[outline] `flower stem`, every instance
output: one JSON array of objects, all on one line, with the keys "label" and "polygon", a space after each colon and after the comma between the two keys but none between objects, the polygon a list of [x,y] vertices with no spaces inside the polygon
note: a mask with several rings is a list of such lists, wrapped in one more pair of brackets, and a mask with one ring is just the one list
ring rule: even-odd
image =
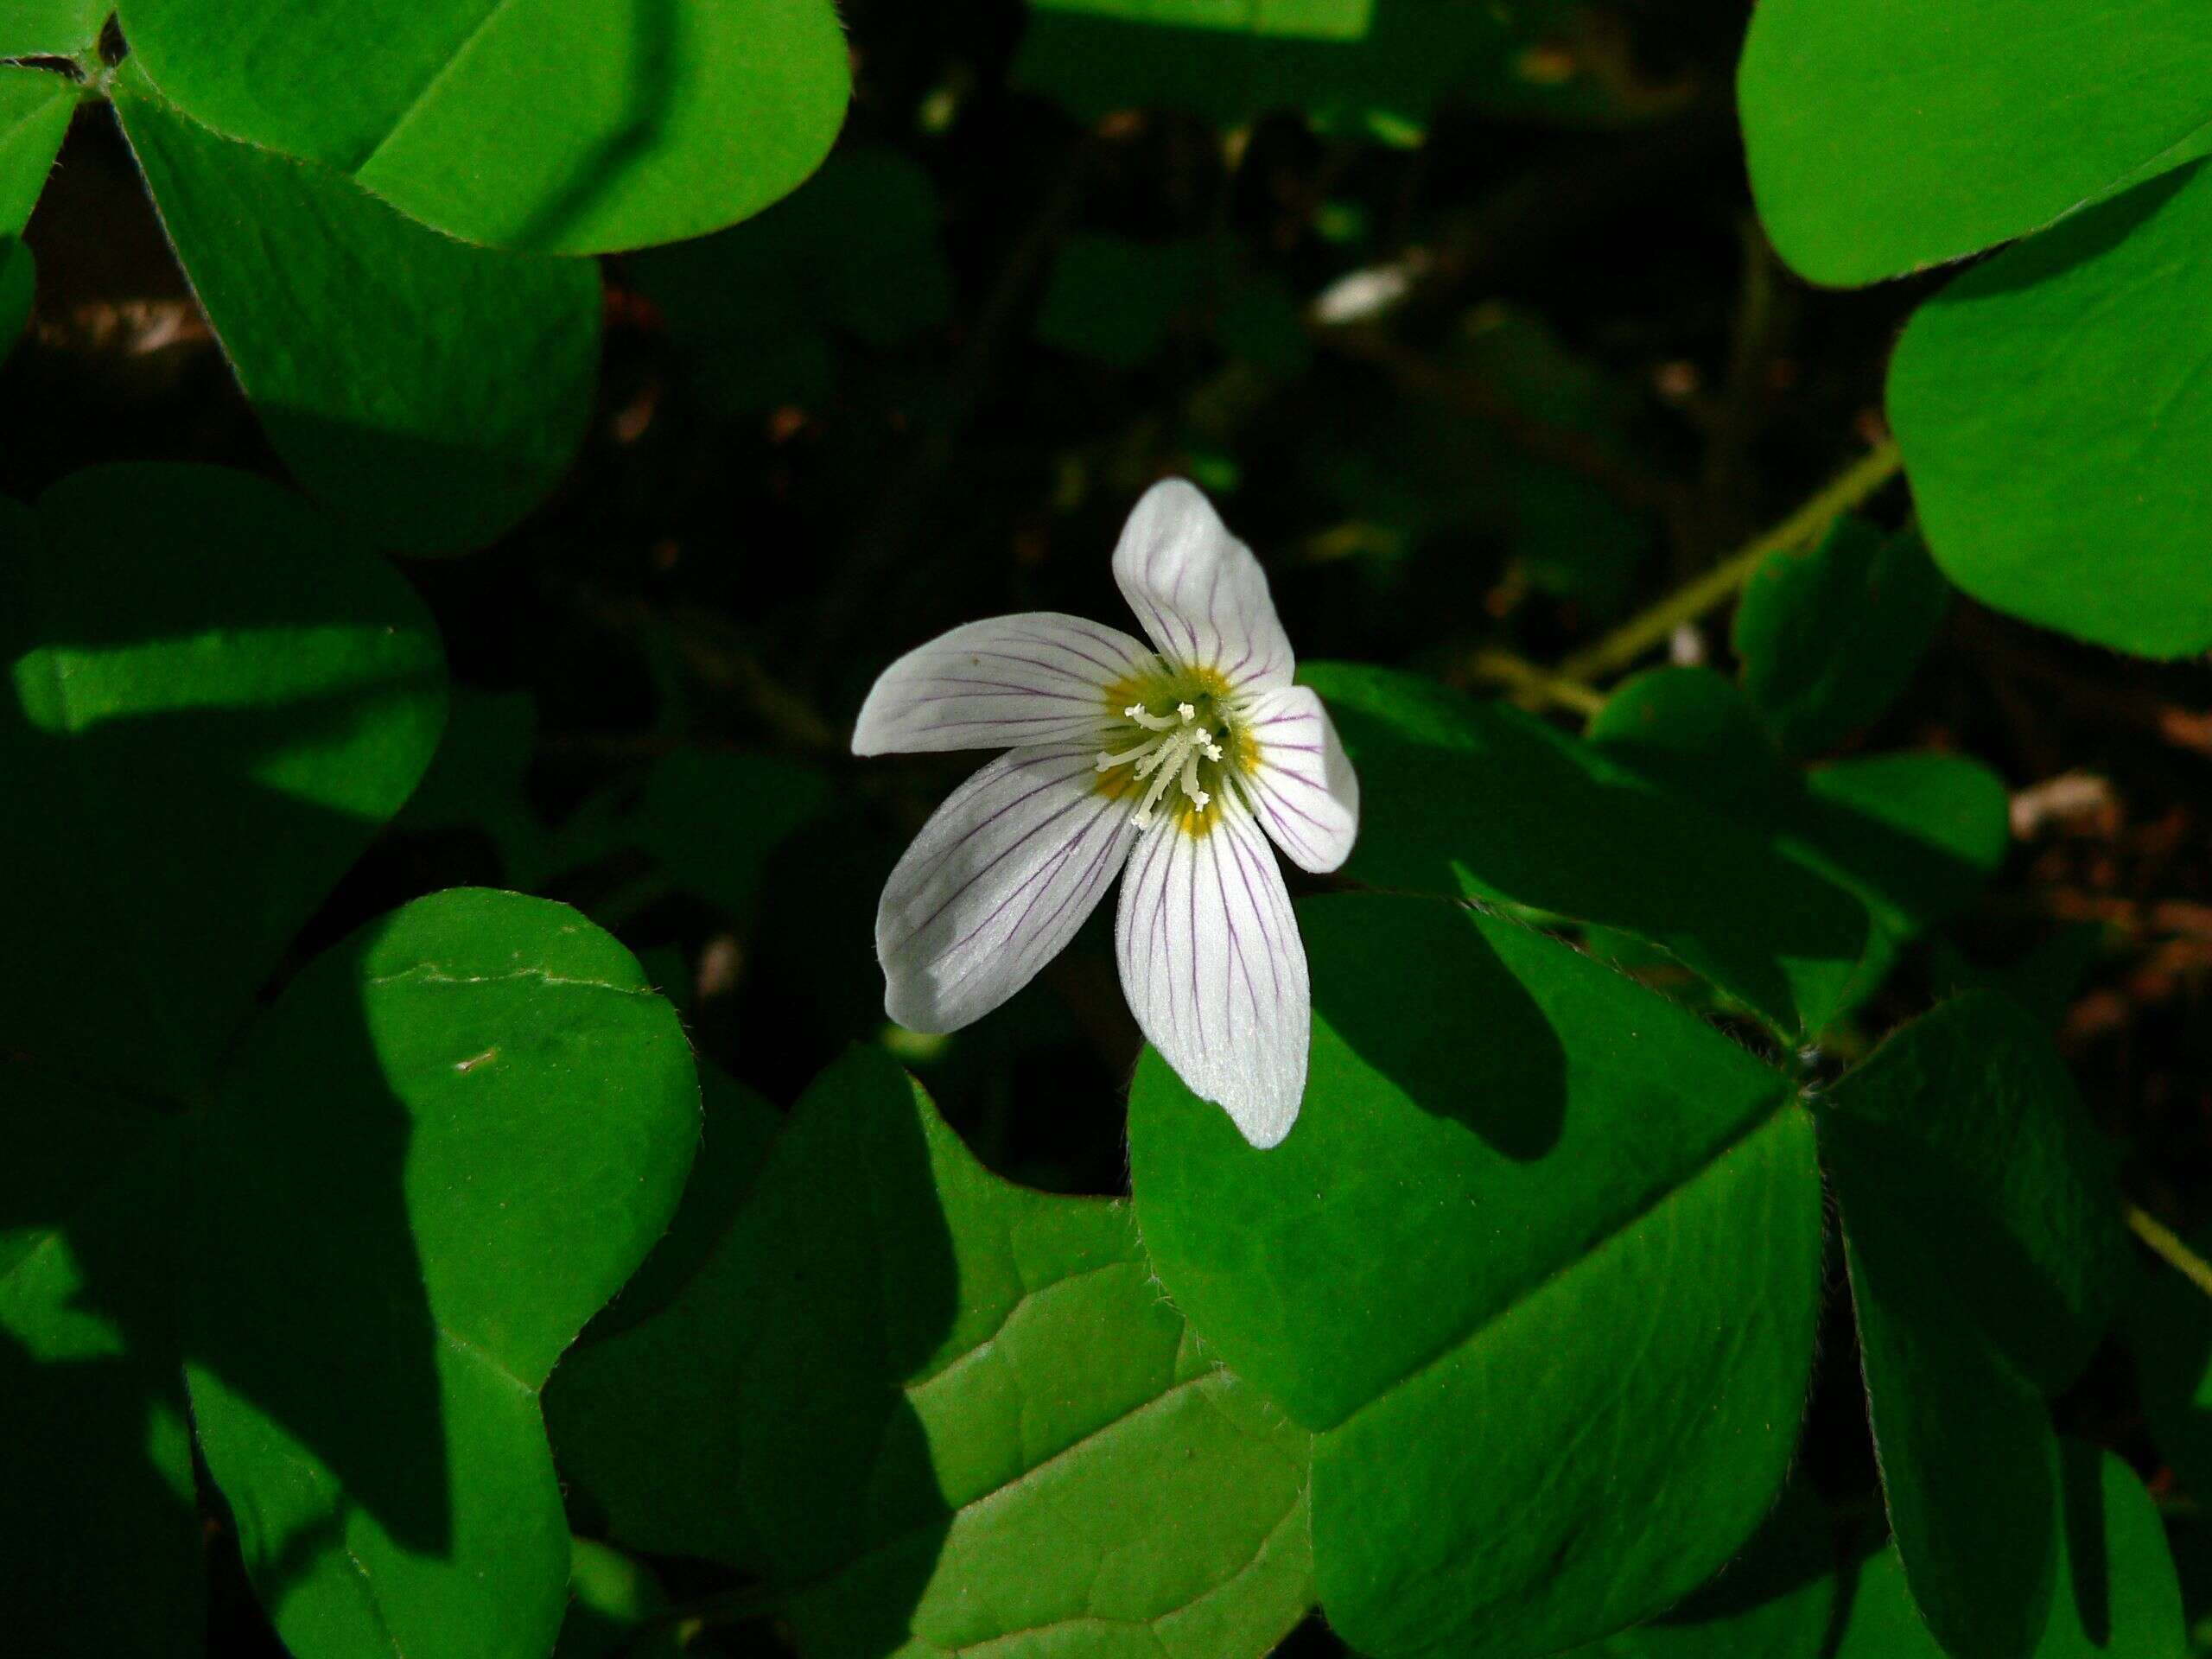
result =
[{"label": "flower stem", "polygon": [[1717,565],[1561,664],[1557,673],[1566,680],[1586,683],[1601,680],[1624,671],[1681,626],[1725,602],[1748,581],[1761,563],[1774,552],[1799,545],[1821,532],[1833,519],[1866,499],[1898,472],[1899,449],[1893,439],[1885,442],[1848,468],[1783,521]]},{"label": "flower stem", "polygon": [[2129,1227],[2144,1243],[2208,1296],[2212,1296],[2212,1265],[2191,1250],[2175,1232],[2133,1202],[2123,1202],[2123,1214]]}]

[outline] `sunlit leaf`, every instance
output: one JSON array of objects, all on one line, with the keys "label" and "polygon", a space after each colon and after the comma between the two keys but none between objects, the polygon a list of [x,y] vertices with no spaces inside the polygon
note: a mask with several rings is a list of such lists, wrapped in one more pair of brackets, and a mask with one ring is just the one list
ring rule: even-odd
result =
[{"label": "sunlit leaf", "polygon": [[2084,639],[2154,658],[2179,657],[2212,646],[2212,585],[2205,582],[2202,549],[2212,536],[2212,499],[2196,460],[2212,436],[2212,169],[2203,165],[2143,185],[1964,275],[1915,315],[1892,363],[1887,398],[1931,551],[1951,581],[1987,606]]},{"label": "sunlit leaf", "polygon": [[306,1658],[398,1650],[419,1659],[541,1659],[551,1649],[566,1601],[571,1544],[537,1397],[557,1356],[645,1255],[673,1213],[698,1136],[698,1090],[682,1027],[621,946],[566,907],[514,895],[461,889],[417,901],[324,955],[289,988],[226,1078],[196,1145],[183,1303],[193,1411],[203,1452],[236,1520],[248,1573],[286,1645]]},{"label": "sunlit leaf", "polygon": [[[13,237],[22,232],[42,190],[79,101],[77,87],[62,75],[47,70],[0,64],[0,235]],[[0,28],[13,32],[13,20]]]},{"label": "sunlit leaf", "polygon": [[696,236],[745,217],[791,190],[820,162],[841,126],[849,88],[846,41],[831,0],[756,0],[740,7],[701,0],[417,0],[397,9],[359,0],[302,8],[283,0],[126,0],[122,20],[135,57],[167,96],[217,132],[345,172],[411,217],[469,242],[567,253],[613,251]]},{"label": "sunlit leaf", "polygon": [[1591,1641],[1675,1604],[1739,1548],[1773,1502],[1794,1446],[1810,1363],[1818,1293],[1821,1205],[1810,1127],[1787,1081],[1674,1005],[1554,940],[1451,905],[1402,896],[1312,900],[1299,910],[1314,979],[1313,1052],[1302,1116],[1282,1146],[1258,1153],[1151,1053],[1141,1063],[1130,1103],[1133,1184],[1146,1247],[1165,1287],[1211,1351],[1315,1431],[1313,1535],[1322,1605],[1333,1627],[1363,1654],[1527,1656]]},{"label": "sunlit leaf", "polygon": [[1784,258],[1815,282],[1865,283],[1973,253],[2037,229],[2135,180],[2202,154],[2212,130],[2212,41],[2196,0],[1976,0],[1967,6],[1922,0],[1764,0],[1755,10],[1738,85],[1754,193],[1769,233]]},{"label": "sunlit leaf", "polygon": [[381,543],[406,552],[463,551],[493,539],[542,499],[567,466],[581,439],[594,389],[601,302],[596,271],[588,264],[472,249],[411,222],[330,169],[220,138],[152,93],[142,75],[124,73],[116,105],[181,265],[271,443],[308,490]]},{"label": "sunlit leaf", "polygon": [[1202,1357],[1154,1286],[1123,1203],[1050,1197],[1007,1185],[977,1165],[914,1086],[882,1055],[861,1051],[826,1071],[797,1108],[739,1224],[667,1312],[575,1357],[555,1386],[550,1408],[564,1469],[606,1510],[617,1538],[635,1547],[718,1557],[794,1586],[783,1605],[804,1651],[820,1659],[959,1649],[1017,1637],[1080,1659],[1164,1649],[1173,1659],[1258,1659],[1297,1621],[1312,1599],[1304,1507],[1307,1438],[1252,1389]]}]

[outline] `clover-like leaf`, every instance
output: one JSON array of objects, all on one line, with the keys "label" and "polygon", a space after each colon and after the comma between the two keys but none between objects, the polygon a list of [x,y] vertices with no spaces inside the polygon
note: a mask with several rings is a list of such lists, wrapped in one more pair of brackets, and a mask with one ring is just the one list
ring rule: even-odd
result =
[{"label": "clover-like leaf", "polygon": [[1967,272],[1915,314],[1891,364],[1887,399],[1930,549],[1947,575],[1970,595],[1999,610],[2092,642],[2158,658],[2182,656],[2212,646],[2212,585],[2204,581],[2202,550],[2212,534],[2212,496],[2202,488],[2197,458],[2212,438],[2212,165],[2202,164],[2144,185]]},{"label": "clover-like leaf", "polygon": [[1767,231],[1784,258],[1809,278],[1831,284],[1866,283],[1958,258],[2036,230],[2135,181],[2203,154],[2212,134],[2212,41],[2196,0],[1980,0],[1970,8],[1910,0],[1764,0],[1755,11],[1737,86],[1754,191]]},{"label": "clover-like leaf", "polygon": [[575,1356],[548,1398],[563,1471],[606,1512],[615,1538],[634,1548],[714,1557],[762,1573],[778,1586],[802,1649],[817,1659],[963,1649],[1017,1637],[1076,1656],[1122,1655],[1133,1643],[1177,1659],[1257,1659],[1291,1628],[1312,1600],[1305,1507],[1307,1438],[1248,1385],[1203,1358],[1153,1282],[1124,1203],[1052,1197],[1008,1185],[976,1163],[913,1084],[881,1054],[858,1051],[823,1074],[795,1110],[746,1209],[716,1253],[666,1311]]},{"label": "clover-like leaf", "polygon": [[289,988],[225,1078],[195,1146],[181,1301],[194,1415],[203,1454],[236,1519],[248,1571],[280,1634],[301,1658],[397,1651],[418,1659],[540,1659],[552,1649],[565,1605],[571,1547],[537,1396],[561,1351],[645,1257],[675,1209],[699,1134],[698,1088],[682,1027],[622,946],[563,906],[510,894],[461,889],[419,900],[336,946]]},{"label": "clover-like leaf", "polygon": [[464,551],[495,538],[544,496],[574,455],[588,419],[596,373],[601,303],[597,272],[588,264],[467,247],[410,220],[336,172],[224,138],[179,111],[128,67],[118,80],[115,105],[187,277],[274,448],[309,491],[385,545],[414,553]]},{"label": "clover-like leaf", "polygon": [[1323,1611],[1346,1641],[1368,1655],[1529,1655],[1587,1642],[1662,1611],[1709,1577],[1751,1535],[1782,1485],[1808,1383],[1817,1302],[1821,1215],[1811,1127],[1788,1081],[1679,1007],[1553,939],[1464,908],[1421,898],[1355,895],[1308,901],[1299,909],[1313,977],[1313,1049],[1302,1116],[1281,1147],[1259,1153],[1148,1052],[1131,1096],[1131,1154],[1137,1214],[1154,1266],[1206,1347],[1314,1431],[1314,1560]]},{"label": "clover-like leaf", "polygon": [[1881,715],[1903,690],[1949,607],[1950,591],[1915,530],[1885,534],[1863,519],[1846,516],[1809,550],[1784,549],[1769,556],[1747,584],[1734,620],[1733,641],[1743,664],[1743,685],[1763,723],[1789,753],[1806,755],[1832,747]]},{"label": "clover-like leaf", "polygon": [[1746,1548],[1714,1580],[1659,1618],[1577,1651],[1579,1659],[1821,1659],[1847,1593],[1838,1581],[1834,1529],[1828,1515],[1808,1488],[1793,1482]]},{"label": "clover-like leaf", "polygon": [[[2034,1659],[2179,1659],[2189,1651],[2179,1583],[2159,1511],[2133,1471],[2117,1457],[2082,1442],[2065,1442],[2058,1447],[2063,1523],[2054,1529],[2051,1603],[2032,1649]],[[1942,1659],[1945,1652],[1923,1618],[1897,1548],[1894,1543],[1852,1573],[1848,1583],[1847,1620],[1830,1651],[1839,1659]]]},{"label": "clover-like leaf", "polygon": [[[1863,777],[1834,767],[1800,780],[1774,752],[1734,688],[1719,675],[1652,674],[1628,683],[1581,743],[1522,712],[1378,668],[1323,663],[1301,672],[1326,698],[1363,783],[1366,821],[1346,873],[1375,886],[1504,901],[1610,928],[1655,943],[1791,1037],[1819,1032],[1893,959],[1897,938],[1963,899],[2002,855],[2005,831],[2002,786],[1971,762],[1936,760],[1940,779],[1915,764]],[[1888,803],[1900,791],[1916,811],[1942,804],[1924,825]]]},{"label": "clover-like leaf", "polygon": [[76,86],[59,73],[27,67],[0,63],[0,235],[13,237],[22,232],[42,190],[79,99]]},{"label": "clover-like leaf", "polygon": [[2031,1015],[2002,995],[1980,991],[1958,999],[1901,1031],[1840,1084],[1821,1122],[1823,1154],[1840,1201],[1871,1415],[1893,1533],[1914,1599],[1942,1646],[1961,1659],[2020,1659],[2037,1649],[2056,1571],[2057,1453],[2044,1401],[2085,1364],[2115,1304],[2128,1262],[2108,1151],[2100,1144],[2057,1056]]},{"label": "clover-like leaf", "polygon": [[346,173],[412,218],[468,242],[573,255],[632,248],[702,234],[745,217],[790,191],[819,164],[841,126],[850,86],[847,45],[832,0],[753,0],[741,7],[709,0],[417,0],[397,9],[359,0],[302,8],[283,0],[125,0],[121,18],[135,57],[167,96],[215,131]]},{"label": "clover-like leaf", "polygon": [[10,555],[0,574],[0,658],[13,663],[12,686],[0,702],[0,860],[11,873],[0,910],[0,1044],[67,1070],[176,1096],[202,1083],[294,933],[413,786],[434,753],[445,707],[444,662],[435,624],[405,582],[374,555],[287,491],[244,474],[205,467],[130,465],[80,472],[47,492],[35,512],[0,502],[0,531]]},{"label": "clover-like leaf", "polygon": [[2001,780],[1978,761],[1929,752],[1860,756],[1800,771],[1786,763],[1763,729],[1744,690],[1710,669],[1661,669],[1635,676],[1621,686],[1589,724],[1590,742],[1656,787],[1718,811],[1790,861],[1828,880],[1864,907],[1870,926],[1838,1010],[1853,1006],[1878,988],[1907,943],[1962,908],[2002,862],[2010,841],[2008,798]]}]

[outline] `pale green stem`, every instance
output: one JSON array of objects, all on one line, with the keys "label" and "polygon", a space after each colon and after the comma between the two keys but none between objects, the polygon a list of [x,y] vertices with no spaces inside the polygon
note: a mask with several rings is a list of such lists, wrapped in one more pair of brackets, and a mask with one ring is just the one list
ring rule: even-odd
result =
[{"label": "pale green stem", "polygon": [[2124,1216],[2131,1230],[2150,1249],[2208,1296],[2212,1296],[2212,1265],[2191,1250],[2177,1234],[2139,1206],[2129,1202],[2123,1205]]},{"label": "pale green stem", "polygon": [[1468,671],[1477,678],[1587,717],[1594,715],[1606,703],[1605,695],[1590,686],[1502,650],[1486,649],[1476,652],[1468,663]]},{"label": "pale green stem", "polygon": [[1874,449],[1803,504],[1791,516],[1718,565],[1562,663],[1557,673],[1565,680],[1586,683],[1601,681],[1624,671],[1669,638],[1676,629],[1728,601],[1772,553],[1808,542],[1838,516],[1863,502],[1897,473],[1901,462],[1897,445],[1891,439]]}]

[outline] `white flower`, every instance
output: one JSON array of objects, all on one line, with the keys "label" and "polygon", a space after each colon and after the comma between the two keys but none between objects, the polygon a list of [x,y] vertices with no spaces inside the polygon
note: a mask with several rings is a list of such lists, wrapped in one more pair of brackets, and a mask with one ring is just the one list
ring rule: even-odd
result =
[{"label": "white flower", "polygon": [[875,929],[889,1016],[909,1029],[939,1033],[969,1025],[1012,996],[1067,944],[1124,865],[1116,947],[1126,996],[1145,1035],[1196,1092],[1221,1104],[1255,1147],[1277,1145],[1295,1122],[1306,1082],[1310,1020],[1308,966],[1270,837],[1301,868],[1326,873],[1344,863],[1358,830],[1358,785],[1319,696],[1291,683],[1294,659],[1258,563],[1192,484],[1169,480],[1148,491],[1130,518],[1114,555],[1114,575],[1154,648],[1116,629],[1055,612],[1003,617],[962,626],[899,658],[874,683],[856,723],[856,754],[1005,747],[937,810],[887,880]]}]

